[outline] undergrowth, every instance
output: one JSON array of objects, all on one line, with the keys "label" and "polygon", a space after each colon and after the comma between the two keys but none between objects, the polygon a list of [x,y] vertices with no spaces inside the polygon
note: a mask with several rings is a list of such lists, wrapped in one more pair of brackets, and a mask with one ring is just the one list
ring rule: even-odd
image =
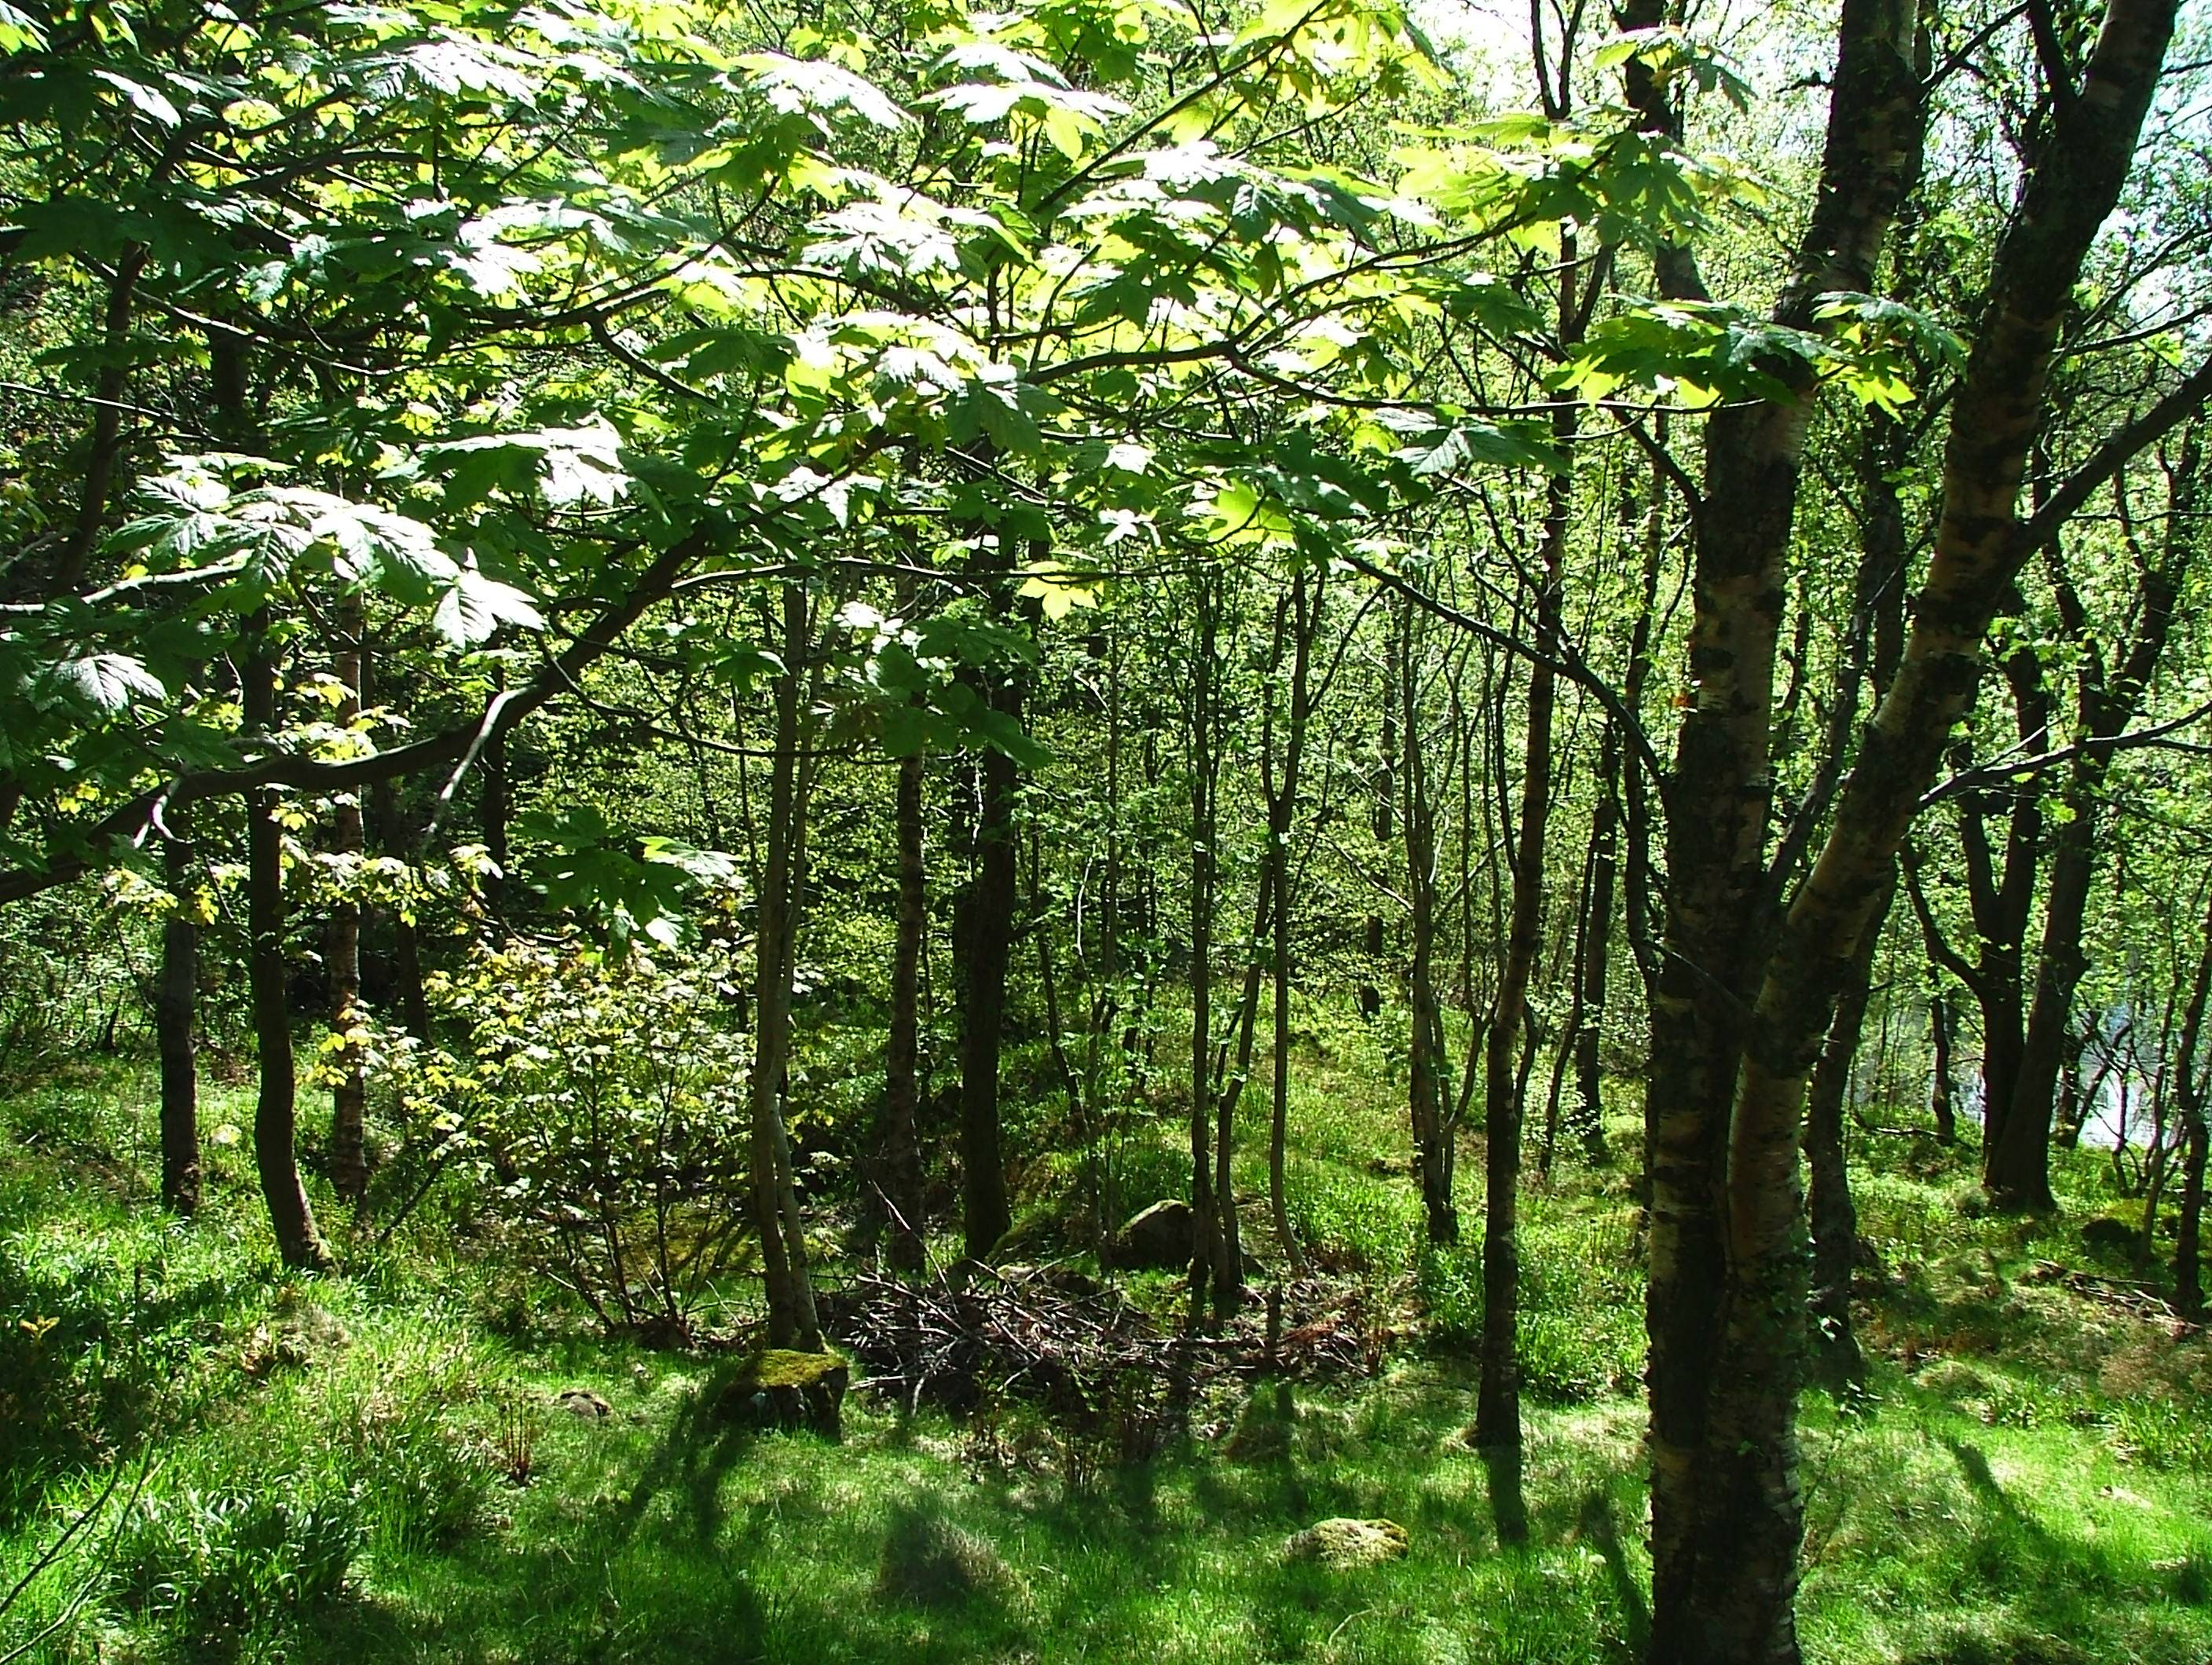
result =
[{"label": "undergrowth", "polygon": [[[41,1661],[1630,1661],[1642,1640],[1648,1589],[1639,1465],[1642,1273],[1636,1201],[1625,1176],[1569,1153],[1528,1194],[1522,1229],[1530,1548],[1502,1551],[1492,1525],[1488,1468],[1464,1441],[1480,1327],[1479,1145],[1462,1152],[1463,1244],[1426,1246],[1405,1163],[1396,1084],[1352,1030],[1301,1052],[1292,1114],[1292,1226],[1320,1273],[1354,1290],[1389,1339],[1373,1376],[1253,1386],[1248,1400],[1194,1406],[1188,1438],[1147,1461],[1076,1467],[1044,1410],[1015,1404],[961,1421],[854,1397],[844,1444],[727,1425],[713,1415],[712,1360],[599,1340],[501,1273],[497,1249],[434,1212],[380,1247],[318,1196],[357,1272],[304,1279],[275,1266],[234,1127],[250,1113],[234,1090],[209,1093],[209,1209],[187,1228],[153,1206],[149,1083],[137,1072],[74,1071],[0,1106],[0,1590],[13,1585],[81,1514],[87,1525],[0,1622],[0,1651]],[[2121,1201],[2094,1157],[2061,1164],[2065,1212],[2049,1222],[1996,1220],[1969,1208],[1971,1158],[1914,1142],[1867,1139],[1856,1153],[1868,1247],[1861,1325],[1872,1369],[1862,1390],[1805,1400],[1806,1575],[1800,1615],[1809,1660],[1938,1665],[2021,1661],[2197,1665],[2212,1655],[2212,1361],[2145,1304],[2145,1269],[2106,1266],[2081,1243],[2080,1224]],[[1348,1574],[1285,1558],[1287,1535],[1332,1515],[1388,1517],[1407,1529],[1405,1558]],[[1262,1148],[1239,1152],[1249,1244],[1272,1258]],[[1133,1188],[1171,1188],[1177,1128],[1164,1115],[1156,1148],[1124,1164]],[[1172,1278],[1133,1280],[1139,1299],[1171,1303]]]}]

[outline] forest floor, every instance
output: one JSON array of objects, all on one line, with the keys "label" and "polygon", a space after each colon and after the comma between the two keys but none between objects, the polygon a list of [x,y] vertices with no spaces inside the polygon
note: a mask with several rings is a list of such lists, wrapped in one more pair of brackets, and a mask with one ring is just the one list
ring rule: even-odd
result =
[{"label": "forest floor", "polygon": [[[851,1395],[842,1444],[799,1432],[746,1432],[708,1417],[714,1360],[587,1339],[572,1327],[518,1320],[497,1279],[435,1229],[353,1256],[349,1277],[306,1279],[276,1269],[252,1191],[246,1092],[209,1092],[210,1205],[187,1229],[155,1203],[151,1076],[143,1067],[71,1066],[0,1105],[0,1597],[33,1568],[78,1513],[91,1519],[0,1618],[0,1661],[336,1660],[368,1662],[1297,1661],[1630,1661],[1645,1621],[1636,1215],[1624,1175],[1566,1159],[1528,1207],[1529,1547],[1499,1549],[1484,1460],[1468,1448],[1476,1256],[1419,1250],[1395,1085],[1357,1036],[1300,1054],[1291,1175],[1299,1231],[1367,1313],[1373,1371],[1217,1392],[1193,1409],[1189,1436],[1143,1462],[1076,1462],[1043,1413],[1012,1403],[966,1420]],[[2151,1272],[2084,1241],[2085,1221],[2127,1217],[2107,1152],[2069,1154],[2057,1219],[2019,1223],[1977,1214],[1969,1156],[1912,1136],[1857,1136],[1862,1227],[1876,1252],[1859,1310],[1872,1368],[1863,1389],[1803,1401],[1808,1536],[1802,1617],[1810,1660],[1940,1665],[2204,1665],[2212,1644],[2212,1356],[2165,1312]],[[1406,1529],[1403,1558],[1343,1571],[1285,1555],[1285,1537],[1326,1516],[1387,1517]],[[1174,1128],[1162,1126],[1158,1170],[1171,1182]]]}]

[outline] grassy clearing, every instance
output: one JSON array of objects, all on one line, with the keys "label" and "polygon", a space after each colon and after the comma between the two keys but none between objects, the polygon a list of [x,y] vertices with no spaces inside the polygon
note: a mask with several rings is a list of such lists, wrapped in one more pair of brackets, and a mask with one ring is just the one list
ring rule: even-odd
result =
[{"label": "grassy clearing", "polygon": [[[243,1145],[214,1144],[209,1213],[186,1230],[152,1206],[149,1083],[131,1072],[72,1072],[8,1104],[0,1153],[0,1589],[10,1585],[119,1468],[125,1477],[82,1546],[33,1584],[0,1634],[35,1660],[691,1661],[1626,1661],[1644,1618],[1635,1210],[1619,1175],[1568,1166],[1529,1200],[1530,1550],[1498,1550],[1483,1461],[1458,1438],[1473,1404],[1465,1352],[1481,1316],[1472,1253],[1423,1249],[1400,1146],[1396,1088],[1356,1033],[1303,1056],[1293,1116],[1298,1225],[1318,1253],[1365,1284],[1398,1334],[1376,1379],[1201,1407],[1192,1442],[1150,1463],[1071,1482],[1047,1425],[1018,1411],[969,1425],[854,1401],[845,1444],[732,1429],[708,1415],[709,1363],[586,1340],[553,1323],[514,1326],[509,1299],[434,1221],[347,1279],[300,1280],[277,1272],[254,1207]],[[1973,1217],[1963,1160],[1882,1146],[1860,1191],[1868,1233],[1885,1261],[1864,1324],[1876,1365],[1867,1392],[1840,1406],[1808,1395],[1804,1419],[1808,1534],[1802,1627],[1814,1660],[1960,1665],[2002,1661],[2199,1665],[2212,1654],[2212,1476],[2204,1342],[2175,1340],[2130,1288],[2139,1270],[2088,1255],[2078,1224],[2116,1203],[2100,1161],[2067,1164],[2068,1215],[2035,1226]],[[1405,1558],[1349,1573],[1285,1559],[1287,1534],[1334,1515],[1389,1517],[1407,1528]],[[206,1120],[217,1131],[247,1114],[241,1095],[213,1094]],[[568,1389],[594,1395],[604,1417],[564,1408]],[[1260,1152],[1246,1152],[1245,1184],[1261,1195]]]}]

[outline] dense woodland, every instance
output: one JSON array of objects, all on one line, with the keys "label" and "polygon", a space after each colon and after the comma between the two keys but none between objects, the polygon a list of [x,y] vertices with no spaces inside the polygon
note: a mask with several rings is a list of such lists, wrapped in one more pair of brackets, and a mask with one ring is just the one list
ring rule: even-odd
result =
[{"label": "dense woodland", "polygon": [[[2200,1660],[2212,1646],[2212,1446],[2202,1243],[2212,1032],[2212,15],[2166,0],[1400,8],[1390,0],[852,0],[0,4],[0,1658],[1643,1658],[1661,1665],[1872,1659]],[[1170,1487],[1334,1403],[1362,1425],[1273,1509],[1386,1517],[1413,1505],[1352,1474],[1419,1426],[1422,1462],[1475,1465],[1407,1566],[1252,1593],[1244,1631],[1150,1632],[1184,1574],[1105,1572],[1042,1620],[1044,1578],[920,1507],[916,1428],[977,1456],[1041,1441],[1073,1542],[1109,1540],[1135,1475]],[[428,1630],[386,1632],[404,1557],[543,1529],[681,1474],[705,1520],[719,1486],[866,1486],[893,1523],[873,1596],[897,1608],[901,1531],[968,1604],[907,1630],[808,1630],[805,1565],[629,1601],[697,1629],[467,1635],[446,1571],[408,1597]],[[2161,1548],[2061,1552],[2029,1482],[1948,1427],[1949,1514],[1856,1447],[1979,1369],[1965,1423],[2046,1431],[2045,1484],[2075,1468],[2172,1517]],[[1949,1581],[1841,1595],[1831,1501],[1855,1469],[1903,1541],[1997,1498],[2027,1559],[1923,1540]],[[354,1455],[441,1454],[329,1486],[280,1431],[350,1387]],[[2057,1341],[2027,1287],[2142,1331],[2128,1386]],[[621,1481],[585,1428],[690,1381],[655,1460]],[[2041,1583],[2049,1606],[1971,1637],[1941,1617]],[[1559,1441],[1610,1416],[1569,1498]],[[1081,1640],[1130,1583],[1158,1609]],[[1394,1519],[1330,1527],[1406,1551]],[[769,1423],[740,1450],[710,1413]]]}]

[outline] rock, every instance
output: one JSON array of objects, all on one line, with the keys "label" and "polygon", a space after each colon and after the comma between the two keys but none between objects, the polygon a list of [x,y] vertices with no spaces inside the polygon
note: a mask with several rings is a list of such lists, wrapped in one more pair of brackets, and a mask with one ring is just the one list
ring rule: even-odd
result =
[{"label": "rock", "polygon": [[1291,1535],[1284,1541],[1284,1556],[1288,1561],[1315,1561],[1334,1571],[1349,1571],[1401,1558],[1407,1553],[1408,1535],[1404,1527],[1386,1519],[1364,1520],[1334,1516]]},{"label": "rock", "polygon": [[607,1401],[595,1393],[581,1388],[573,1388],[563,1390],[555,1396],[555,1404],[580,1419],[595,1420],[605,1419],[612,1414],[612,1407]]},{"label": "rock", "polygon": [[756,1428],[808,1429],[832,1441],[842,1438],[842,1401],[850,1382],[850,1364],[842,1355],[828,1351],[813,1352],[770,1348],[752,1355],[726,1379],[715,1396],[715,1415],[728,1423]]},{"label": "rock", "polygon": [[1001,1599],[1018,1590],[1019,1580],[988,1541],[950,1522],[938,1514],[907,1504],[894,1511],[881,1557],[876,1588],[879,1598],[931,1607],[956,1606],[979,1598]]},{"label": "rock", "polygon": [[1124,1270],[1177,1270],[1190,1265],[1195,1231],[1194,1215],[1188,1202],[1170,1198],[1156,1203],[1131,1218],[1107,1246],[1102,1257],[1108,1266]]}]

